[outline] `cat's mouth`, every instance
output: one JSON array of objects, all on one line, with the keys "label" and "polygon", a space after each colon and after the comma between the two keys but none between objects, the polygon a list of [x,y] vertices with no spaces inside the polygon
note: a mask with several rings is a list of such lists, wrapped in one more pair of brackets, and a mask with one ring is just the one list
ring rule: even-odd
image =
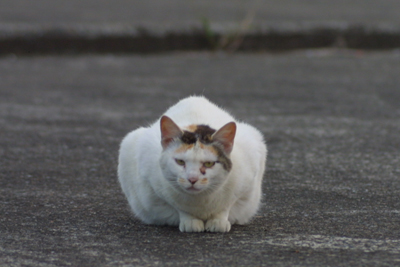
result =
[{"label": "cat's mouth", "polygon": [[203,191],[201,189],[197,188],[192,185],[191,187],[186,188],[187,191],[195,193],[196,192],[198,192]]}]

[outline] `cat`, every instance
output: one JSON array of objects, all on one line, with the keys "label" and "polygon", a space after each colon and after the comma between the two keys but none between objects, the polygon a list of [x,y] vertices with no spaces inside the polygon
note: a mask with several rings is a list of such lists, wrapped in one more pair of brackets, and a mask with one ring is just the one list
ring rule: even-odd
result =
[{"label": "cat", "polygon": [[122,141],[119,154],[118,175],[121,187],[135,215],[143,222],[147,224],[179,226],[180,232],[228,232],[233,224],[247,224],[258,210],[261,198],[261,187],[266,163],[267,149],[261,133],[250,125],[237,121],[228,113],[201,96],[192,96],[182,100],[167,110],[163,116],[148,128],[139,128],[129,133]]}]

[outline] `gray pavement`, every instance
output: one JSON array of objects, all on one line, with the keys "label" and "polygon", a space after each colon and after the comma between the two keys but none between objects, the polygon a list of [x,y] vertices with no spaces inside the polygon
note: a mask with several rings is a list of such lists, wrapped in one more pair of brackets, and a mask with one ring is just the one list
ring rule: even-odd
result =
[{"label": "gray pavement", "polygon": [[[3,57],[0,61],[0,150],[1,160],[0,183],[0,265],[5,266],[392,266],[400,265],[400,164],[400,96],[399,91],[400,55],[394,52],[372,53],[332,50],[313,50],[283,54],[246,54],[175,53],[167,55],[127,56],[33,57],[29,58]],[[189,94],[203,94],[232,112],[240,119],[252,123],[263,132],[270,148],[264,185],[264,201],[258,216],[248,226],[234,226],[228,234],[185,234],[173,227],[146,226],[133,218],[117,182],[116,169],[119,142],[128,131],[154,121],[170,105]]]}]

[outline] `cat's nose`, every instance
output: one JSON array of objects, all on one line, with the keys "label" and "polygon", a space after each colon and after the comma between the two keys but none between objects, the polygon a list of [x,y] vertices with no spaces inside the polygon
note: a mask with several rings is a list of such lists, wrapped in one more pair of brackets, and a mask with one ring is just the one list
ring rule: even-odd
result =
[{"label": "cat's nose", "polygon": [[198,177],[192,177],[188,179],[191,184],[193,185],[199,180]]}]

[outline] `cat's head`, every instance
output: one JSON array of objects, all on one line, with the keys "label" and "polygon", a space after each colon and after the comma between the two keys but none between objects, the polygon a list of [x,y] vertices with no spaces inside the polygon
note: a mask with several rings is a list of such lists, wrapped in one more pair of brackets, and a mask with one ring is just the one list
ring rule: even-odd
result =
[{"label": "cat's head", "polygon": [[214,191],[222,185],[232,167],[232,163],[229,156],[233,148],[234,139],[236,131],[236,124],[232,122],[226,124],[218,130],[213,129],[206,125],[191,125],[182,129],[178,126],[167,116],[163,116],[160,121],[161,131],[161,143],[163,150],[160,161],[161,167],[165,178],[175,187],[185,192],[193,194]]}]

